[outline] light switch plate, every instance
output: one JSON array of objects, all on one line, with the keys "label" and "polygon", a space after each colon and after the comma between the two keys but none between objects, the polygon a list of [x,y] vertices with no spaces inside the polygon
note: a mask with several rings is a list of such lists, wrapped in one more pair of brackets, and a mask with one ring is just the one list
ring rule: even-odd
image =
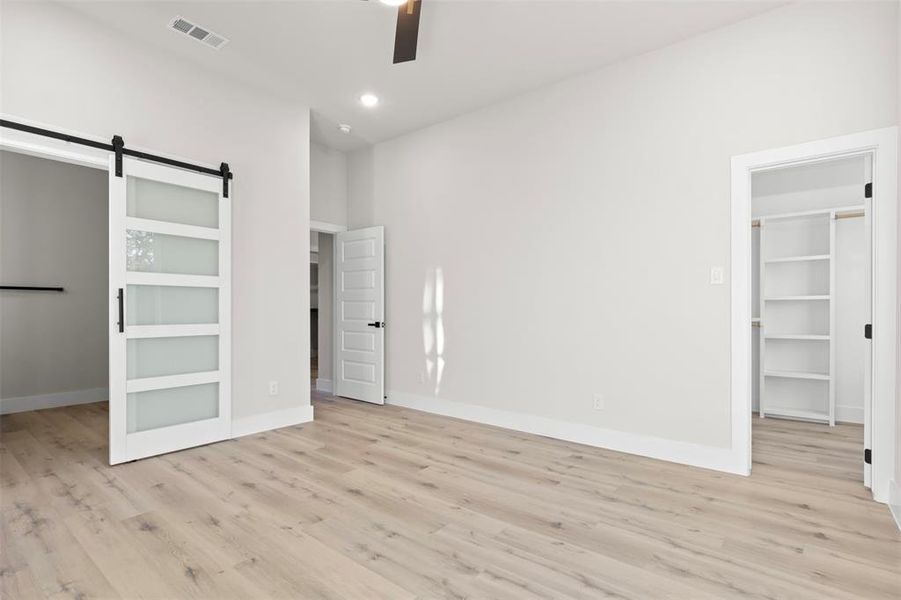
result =
[{"label": "light switch plate", "polygon": [[724,282],[724,267],[720,266],[715,266],[710,268],[710,285],[722,285]]}]

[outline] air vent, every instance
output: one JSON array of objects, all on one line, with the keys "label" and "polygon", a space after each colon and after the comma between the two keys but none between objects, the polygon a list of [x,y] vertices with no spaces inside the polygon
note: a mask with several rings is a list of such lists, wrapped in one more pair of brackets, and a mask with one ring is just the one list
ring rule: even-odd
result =
[{"label": "air vent", "polygon": [[169,27],[178,32],[184,34],[197,41],[218,50],[228,42],[228,39],[203,27],[199,26],[180,16],[177,16],[169,22]]}]

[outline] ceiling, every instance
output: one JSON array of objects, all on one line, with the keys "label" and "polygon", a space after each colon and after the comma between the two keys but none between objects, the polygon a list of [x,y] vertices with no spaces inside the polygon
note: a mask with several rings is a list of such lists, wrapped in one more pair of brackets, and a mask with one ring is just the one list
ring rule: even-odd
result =
[{"label": "ceiling", "polygon": [[[632,1],[624,2],[556,0],[423,0],[417,61],[391,65],[396,10],[375,0],[261,1],[197,2],[120,0],[116,2],[65,2],[71,7],[99,21],[196,64],[264,90],[309,105],[313,111],[312,139],[343,151],[382,141],[573,75],[583,73],[764,12],[786,2],[732,1]],[[167,28],[168,22],[177,14],[231,39],[221,50],[214,50]],[[382,101],[374,110],[361,107],[358,96],[366,90],[377,94]],[[352,125],[351,136],[337,131],[338,122]]]}]

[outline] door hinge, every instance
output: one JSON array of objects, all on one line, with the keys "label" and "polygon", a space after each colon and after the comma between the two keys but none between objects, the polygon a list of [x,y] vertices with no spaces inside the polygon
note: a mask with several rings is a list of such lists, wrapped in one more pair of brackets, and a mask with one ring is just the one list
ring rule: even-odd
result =
[{"label": "door hinge", "polygon": [[865,198],[872,198],[872,183],[871,182],[865,184]]},{"label": "door hinge", "polygon": [[865,449],[864,452],[864,460],[865,464],[872,464],[872,450],[870,449]]},{"label": "door hinge", "polygon": [[872,324],[865,324],[864,331],[864,335],[865,339],[872,339]]}]

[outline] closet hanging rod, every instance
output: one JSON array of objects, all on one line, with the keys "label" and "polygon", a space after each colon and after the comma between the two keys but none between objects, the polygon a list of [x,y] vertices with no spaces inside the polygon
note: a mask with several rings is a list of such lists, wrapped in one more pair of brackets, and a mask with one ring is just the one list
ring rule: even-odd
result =
[{"label": "closet hanging rod", "polygon": [[[834,218],[837,220],[840,219],[855,218],[864,217],[866,212],[862,211],[857,211],[840,213],[836,213]],[[760,224],[759,219],[755,219],[751,221],[751,228],[759,228]]]},{"label": "closet hanging rod", "polygon": [[0,285],[0,290],[29,291],[40,291],[63,292],[65,291],[63,287],[39,286],[26,286],[4,285]]},{"label": "closet hanging rod", "polygon": [[223,182],[223,197],[229,197],[229,190],[228,181],[233,178],[233,173],[226,162],[221,163],[219,170],[126,148],[122,137],[117,135],[112,138],[111,143],[105,143],[3,119],[0,119],[0,127],[12,129],[51,138],[115,153],[116,157],[116,176],[122,177],[122,156],[129,156],[143,160],[160,163],[179,168],[222,178]]}]

